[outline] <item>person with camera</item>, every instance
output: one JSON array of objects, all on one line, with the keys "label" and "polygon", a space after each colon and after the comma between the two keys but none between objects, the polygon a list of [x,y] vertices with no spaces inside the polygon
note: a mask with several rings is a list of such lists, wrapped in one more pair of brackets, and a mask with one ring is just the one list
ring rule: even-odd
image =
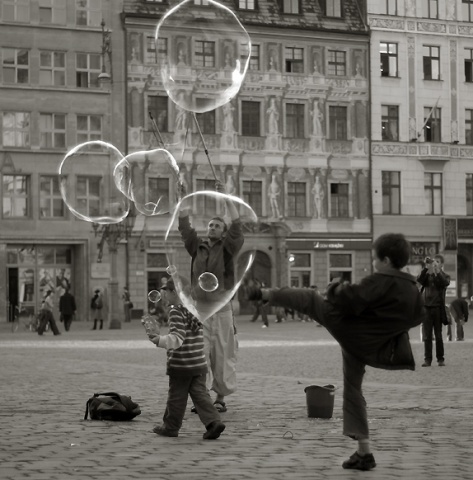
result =
[{"label": "person with camera", "polygon": [[421,367],[431,367],[433,356],[433,335],[435,335],[436,355],[437,361],[439,366],[445,366],[444,349],[442,334],[442,325],[448,325],[448,321],[445,303],[446,289],[450,282],[450,276],[443,271],[444,263],[444,259],[442,255],[438,254],[432,258],[426,257],[424,263],[425,266],[417,278],[417,282],[422,286],[421,291],[424,298],[424,303],[427,313],[422,324],[422,336],[424,344],[424,362]]}]

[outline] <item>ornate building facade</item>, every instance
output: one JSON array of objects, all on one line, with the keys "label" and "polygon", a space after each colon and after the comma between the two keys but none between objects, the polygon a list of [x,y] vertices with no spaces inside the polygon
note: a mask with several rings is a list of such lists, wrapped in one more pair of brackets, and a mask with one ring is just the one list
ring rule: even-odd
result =
[{"label": "ornate building facade", "polygon": [[[221,3],[233,9],[251,38],[252,46],[248,72],[239,93],[228,105],[197,115],[212,163],[228,189],[252,206],[260,221],[259,229],[248,228],[240,259],[248,249],[257,249],[256,260],[251,274],[268,285],[319,286],[322,290],[334,275],[356,282],[371,271],[371,214],[369,144],[369,39],[363,10],[356,0],[304,0],[300,2],[245,1]],[[197,129],[191,117],[183,121],[181,110],[168,97],[159,72],[159,54],[179,57],[183,70],[204,61],[208,68],[192,92],[196,102],[228,79],[225,68],[230,63],[226,40],[202,40],[197,34],[185,42],[179,29],[155,43],[156,24],[170,5],[165,2],[130,1],[124,1],[123,24],[126,36],[128,152],[157,148],[150,111],[164,141],[179,163],[181,177],[192,191],[214,189],[214,178]],[[157,286],[166,269],[164,234],[169,218],[159,216],[138,219],[135,226],[137,251],[131,259],[131,270],[137,275],[130,281],[146,291]],[[163,186],[171,200],[175,198],[175,178],[165,179],[157,169],[147,171],[144,180],[150,193],[158,181],[168,181]],[[190,262],[177,235],[174,246],[183,250],[181,270],[189,267]],[[203,234],[208,210],[192,219]],[[209,49],[202,61],[202,45],[207,41]],[[248,311],[241,297],[240,311]],[[201,1],[203,12],[212,6]]]},{"label": "ornate building facade", "polygon": [[457,295],[469,296],[473,294],[472,246],[473,216],[473,142],[472,130],[473,112],[473,2],[466,0],[415,1],[411,0],[385,0],[368,2],[368,18],[371,34],[372,141],[371,145],[372,165],[373,225],[374,237],[389,231],[404,232],[413,244],[414,253],[409,271],[417,273],[425,256],[442,253],[446,260],[445,270],[453,277],[447,293],[449,299]]}]

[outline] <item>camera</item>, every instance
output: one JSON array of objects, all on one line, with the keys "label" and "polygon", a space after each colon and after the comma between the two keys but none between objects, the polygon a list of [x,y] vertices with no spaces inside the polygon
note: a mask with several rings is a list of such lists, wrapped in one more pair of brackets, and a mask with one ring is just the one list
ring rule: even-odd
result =
[{"label": "camera", "polygon": [[433,262],[433,261],[430,257],[426,257],[425,259],[425,263],[428,264],[434,263]]}]

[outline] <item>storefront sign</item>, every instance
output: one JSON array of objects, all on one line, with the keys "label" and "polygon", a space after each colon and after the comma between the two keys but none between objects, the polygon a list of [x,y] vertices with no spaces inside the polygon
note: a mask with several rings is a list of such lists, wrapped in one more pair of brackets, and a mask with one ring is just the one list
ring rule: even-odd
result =
[{"label": "storefront sign", "polygon": [[149,241],[149,248],[162,248],[164,245],[163,241],[159,240],[155,240],[151,239]]},{"label": "storefront sign", "polygon": [[439,244],[436,242],[411,242],[412,251],[411,258],[411,263],[416,263],[424,260],[424,258],[428,256],[432,257],[438,253]]},{"label": "storefront sign", "polygon": [[94,278],[102,278],[109,279],[110,277],[110,264],[108,263],[92,263],[91,268],[91,277]]},{"label": "storefront sign", "polygon": [[320,250],[370,250],[372,247],[372,239],[319,239],[311,240],[309,239],[293,240],[286,240],[287,247],[292,250],[313,250],[311,249]]},{"label": "storefront sign", "polygon": [[461,238],[473,238],[473,218],[458,218],[457,221],[457,229],[458,237]]}]

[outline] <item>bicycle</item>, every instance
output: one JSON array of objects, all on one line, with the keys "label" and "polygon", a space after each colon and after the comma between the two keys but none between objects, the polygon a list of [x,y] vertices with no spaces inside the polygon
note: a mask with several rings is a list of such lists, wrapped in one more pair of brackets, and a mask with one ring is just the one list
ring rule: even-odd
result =
[{"label": "bicycle", "polygon": [[24,331],[36,332],[38,328],[38,319],[33,313],[29,312],[24,308],[20,309],[17,305],[15,308],[14,319],[12,323],[11,330],[13,334],[19,330]]}]

